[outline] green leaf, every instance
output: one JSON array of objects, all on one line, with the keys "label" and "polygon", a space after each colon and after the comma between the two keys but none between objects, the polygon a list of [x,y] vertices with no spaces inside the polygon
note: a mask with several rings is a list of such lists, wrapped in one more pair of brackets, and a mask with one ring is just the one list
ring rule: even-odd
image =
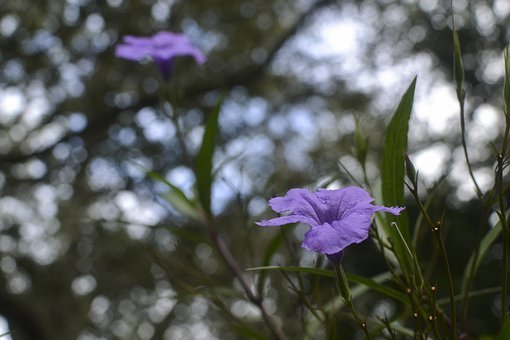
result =
[{"label": "green leaf", "polygon": [[[315,317],[309,317],[306,321],[305,329],[307,334],[315,334],[322,325]],[[333,299],[324,306],[323,311],[327,313],[340,310],[344,305],[343,299]],[[364,294],[371,287],[359,284],[351,288],[352,300]],[[392,278],[392,273],[388,272],[384,272],[369,279],[374,282],[379,284]],[[330,271],[332,277],[334,275],[333,271]],[[396,329],[393,325],[392,323],[392,328]]]},{"label": "green leaf", "polygon": [[183,214],[196,220],[199,220],[200,213],[196,203],[192,199],[188,198],[184,192],[179,188],[171,183],[165,178],[160,174],[149,170],[145,170],[145,174],[150,178],[156,181],[158,181],[166,185],[170,190],[166,193],[161,196],[168,201],[176,210]]},{"label": "green leaf", "polygon": [[266,340],[268,339],[267,335],[264,334],[254,330],[249,327],[245,325],[234,324],[230,323],[229,327],[244,339],[262,340]]},{"label": "green leaf", "polygon": [[195,172],[197,183],[198,194],[199,200],[205,212],[210,215],[211,211],[211,188],[213,179],[212,170],[213,165],[212,163],[215,146],[215,140],[218,133],[218,117],[223,103],[220,100],[208,118],[203,137],[202,144],[197,157],[195,167]]},{"label": "green leaf", "polygon": [[510,339],[510,319],[507,319],[503,325],[501,327],[500,332],[497,337],[497,340],[505,340]]},{"label": "green leaf", "polygon": [[[404,206],[404,198],[405,154],[407,149],[408,133],[408,127],[414,99],[414,95],[416,83],[416,76],[403,96],[393,117],[387,129],[386,133],[382,166],[382,191],[384,204],[387,206]],[[409,241],[409,232],[407,226],[407,216],[405,211],[398,220],[398,224],[404,237]]]},{"label": "green leaf", "polygon": [[478,254],[476,254],[476,251],[472,253],[465,268],[462,281],[462,287],[461,292],[464,297],[468,288],[469,290],[469,283],[471,278],[475,276],[482,261],[486,255],[488,251],[497,238],[501,234],[502,230],[500,222],[499,222],[487,232],[481,242],[478,250]]},{"label": "green leaf", "polygon": [[247,268],[246,271],[250,271],[273,270],[280,270],[305,273],[330,277],[335,277],[334,271],[325,269],[311,267],[289,266],[261,266],[257,267]]},{"label": "green leaf", "polygon": [[[381,173],[383,202],[385,206],[405,206],[404,193],[405,161],[405,155],[407,148],[409,122],[412,110],[416,81],[416,76],[402,97],[400,102],[387,129],[386,133]],[[409,278],[415,270],[414,265],[414,259],[410,257],[407,249],[410,244],[410,235],[408,227],[408,221],[407,212],[404,210],[400,216],[390,216],[386,217],[387,220],[396,222],[396,226],[391,223],[383,223],[383,230],[386,237],[390,239],[392,244],[394,253],[400,264],[403,272]]]},{"label": "green leaf", "polygon": [[509,50],[508,45],[504,51],[504,60],[505,68],[504,85],[503,94],[505,105],[505,109],[506,115],[510,115],[510,67]]},{"label": "green leaf", "polygon": [[453,67],[455,80],[456,82],[456,86],[457,96],[459,100],[463,100],[464,96],[463,84],[464,82],[464,69],[462,61],[461,51],[459,39],[458,35],[456,30],[454,28],[453,32],[454,54],[454,63]]},{"label": "green leaf", "polygon": [[354,117],[355,119],[355,130],[356,152],[356,156],[360,164],[365,168],[367,154],[368,150],[368,137],[364,136],[360,125],[361,125],[359,118]]},{"label": "green leaf", "polygon": [[[392,298],[405,304],[409,302],[406,295],[392,288],[385,286],[373,279],[360,276],[352,274],[346,274],[348,281],[356,283],[362,285],[379,292],[387,296]],[[334,271],[330,270],[312,267],[286,266],[264,266],[260,267],[256,267],[245,269],[248,271],[275,270],[281,270],[293,272],[298,272],[330,277],[335,277]],[[380,280],[379,276],[377,280]]]},{"label": "green leaf", "polygon": [[360,284],[370,288],[398,301],[399,301],[405,304],[409,304],[409,300],[406,295],[394,289],[377,282],[373,279],[360,276],[352,274],[347,274],[348,281]]},{"label": "green leaf", "polygon": [[[269,266],[271,259],[285,239],[285,229],[281,228],[279,233],[271,241],[267,247],[264,256],[263,263],[262,261],[263,266]],[[264,286],[266,273],[265,269],[260,274],[258,285],[258,293],[262,293]]]},{"label": "green leaf", "polygon": [[173,190],[171,190],[161,195],[163,198],[173,206],[176,210],[185,215],[197,221],[200,221],[200,215],[199,210],[191,201],[184,199],[180,193]]}]

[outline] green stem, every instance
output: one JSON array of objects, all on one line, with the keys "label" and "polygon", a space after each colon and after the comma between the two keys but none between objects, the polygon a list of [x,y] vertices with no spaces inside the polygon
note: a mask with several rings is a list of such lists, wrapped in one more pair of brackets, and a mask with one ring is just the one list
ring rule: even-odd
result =
[{"label": "green stem", "polygon": [[441,227],[442,223],[434,223],[432,219],[429,215],[418,196],[418,192],[416,188],[409,187],[410,190],[417,203],[419,208],[425,219],[425,220],[432,230],[433,235],[434,234],[438,244],[445,268],[447,275],[448,284],[449,288],[449,297],[451,312],[451,339],[457,339],[456,308],[455,301],[455,293],[453,285],[453,280],[450,267],[448,258],[442,237],[441,231]]},{"label": "green stem", "polygon": [[462,328],[464,332],[468,332],[468,318],[469,300],[471,296],[469,290],[471,286],[475,276],[476,270],[476,264],[480,255],[481,239],[482,241],[485,223],[488,219],[488,212],[487,205],[484,201],[484,212],[483,212],[480,224],[478,228],[476,245],[475,247],[473,260],[469,268],[468,276],[463,288],[461,302],[462,300],[462,312],[461,310],[462,324],[463,322]]},{"label": "green stem", "polygon": [[497,187],[499,206],[499,216],[503,234],[503,253],[502,284],[501,307],[501,325],[504,325],[507,317],[507,313],[508,303],[507,299],[509,276],[508,267],[509,263],[509,245],[510,233],[507,219],[505,211],[505,204],[503,182],[503,172],[505,165],[505,160],[508,149],[508,145],[510,133],[510,116],[505,111],[505,130],[501,152],[497,157],[496,185]]},{"label": "green stem", "polygon": [[433,230],[436,237],[436,239],[439,245],[444,264],[447,275],[449,291],[449,296],[451,312],[451,338],[455,340],[457,337],[456,312],[455,292],[453,285],[453,281],[450,267],[447,254],[439,227],[437,227]]},{"label": "green stem", "polygon": [[164,91],[166,95],[167,100],[161,101],[161,106],[164,114],[168,116],[175,127],[177,141],[179,145],[182,150],[182,153],[185,163],[189,165],[193,164],[186,145],[186,139],[181,127],[179,120],[178,103],[179,94],[174,94],[174,92],[178,92],[174,88],[169,85],[165,84]]},{"label": "green stem", "polygon": [[503,176],[503,156],[499,154],[498,158],[497,183],[498,188],[499,212],[500,223],[502,227],[503,239],[503,248],[502,279],[501,312],[501,325],[504,325],[507,317],[507,310],[508,302],[507,300],[509,275],[508,270],[509,246],[509,232],[508,228],[506,215],[504,209],[504,201],[502,184]]},{"label": "green stem", "polygon": [[372,338],[368,330],[367,324],[361,317],[358,313],[353,304],[349,286],[346,276],[341,264],[336,261],[332,261],[335,273],[335,279],[338,291],[339,291],[340,295],[344,300],[346,305],[350,310],[353,317],[365,334],[367,340]]},{"label": "green stem", "polygon": [[460,112],[461,134],[461,140],[464,154],[469,174],[474,185],[478,197],[482,197],[482,192],[474,176],[471,164],[468,153],[466,140],[465,135],[465,112],[464,97],[458,98],[460,107]]},{"label": "green stem", "polygon": [[219,234],[210,217],[205,216],[204,219],[204,223],[208,229],[212,242],[219,253],[222,259],[232,273],[237,279],[241,285],[247,297],[260,311],[264,321],[273,335],[274,339],[281,340],[287,340],[286,336],[281,329],[276,323],[274,319],[266,310],[263,303],[263,298],[251,289],[250,284],[245,278],[242,270],[239,264],[232,254]]},{"label": "green stem", "polygon": [[509,236],[508,227],[503,228],[503,262],[502,285],[501,308],[501,326],[505,325],[506,320],[507,316],[507,308],[508,300],[507,302],[508,286],[508,272],[509,240]]}]

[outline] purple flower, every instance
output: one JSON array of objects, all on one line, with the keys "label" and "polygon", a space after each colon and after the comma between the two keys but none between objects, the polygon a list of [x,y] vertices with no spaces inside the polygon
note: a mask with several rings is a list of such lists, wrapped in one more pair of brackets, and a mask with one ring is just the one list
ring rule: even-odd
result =
[{"label": "purple flower", "polygon": [[166,80],[170,79],[172,72],[172,62],[174,57],[183,56],[192,56],[198,64],[202,64],[207,60],[202,52],[193,46],[185,35],[164,31],[162,31],[150,37],[139,37],[128,35],[123,37],[124,43],[116,46],[115,53],[117,57],[123,58],[131,60],[139,61],[147,57],[151,57],[155,62],[162,75]]},{"label": "purple flower", "polygon": [[364,189],[356,187],[348,187],[343,189],[335,190],[320,189],[314,193],[304,189],[292,189],[283,197],[273,198],[268,202],[274,211],[280,213],[289,211],[289,214],[269,220],[258,222],[259,226],[279,226],[299,222],[310,225],[311,229],[306,233],[302,244],[304,248],[336,258],[341,259],[343,249],[351,244],[361,242],[368,237],[372,215],[379,210],[397,215],[405,208],[377,206],[370,203],[374,200]]}]

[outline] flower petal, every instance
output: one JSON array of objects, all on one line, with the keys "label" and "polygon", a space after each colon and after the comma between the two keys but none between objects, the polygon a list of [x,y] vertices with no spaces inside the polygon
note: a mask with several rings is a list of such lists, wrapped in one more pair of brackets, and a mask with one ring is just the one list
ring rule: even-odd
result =
[{"label": "flower petal", "polygon": [[401,213],[405,208],[406,207],[392,207],[376,206],[376,210],[374,211],[381,211],[390,213],[394,215],[400,215]]},{"label": "flower petal", "polygon": [[356,202],[366,202],[370,203],[374,200],[364,189],[357,187],[351,186],[345,188],[334,190],[318,189],[317,194],[320,198],[326,201],[333,203],[338,203],[339,201]]},{"label": "flower petal", "polygon": [[283,197],[279,197],[273,198],[268,202],[273,210],[280,213],[286,211],[290,211],[294,215],[298,215],[310,218],[315,222],[310,225],[317,225],[323,223],[320,212],[324,209],[323,204],[317,197],[315,194],[305,189],[292,189]]},{"label": "flower petal", "polygon": [[343,218],[344,214],[360,205],[374,207],[368,203],[374,200],[364,189],[357,187],[349,187],[337,190],[331,190],[319,189],[316,194],[317,196],[327,207],[322,216],[322,220],[330,222],[337,221]]},{"label": "flower petal", "polygon": [[369,230],[371,225],[371,219],[372,213],[360,212],[355,212],[346,216],[342,219],[338,221],[333,222],[332,227],[339,232],[343,234],[345,238],[349,240],[349,244],[354,243],[358,243],[364,240],[368,237]]},{"label": "flower petal", "polygon": [[301,222],[301,223],[310,224],[315,224],[314,220],[308,217],[299,215],[289,215],[287,216],[283,216],[268,220],[264,220],[259,222],[256,222],[257,225],[262,226],[279,226],[287,224]]},{"label": "flower petal", "polygon": [[151,38],[149,37],[141,37],[129,35],[127,35],[123,37],[123,41],[127,44],[129,45],[144,46],[150,46],[152,45]]},{"label": "flower petal", "polygon": [[154,58],[158,58],[166,60],[179,56],[189,56],[193,57],[198,64],[202,64],[206,61],[206,57],[197,49],[190,45],[167,45],[169,46],[157,47],[159,48],[154,47],[151,52],[151,54]]},{"label": "flower petal", "polygon": [[133,46],[125,44],[121,44],[116,46],[115,51],[115,56],[118,57],[131,60],[139,61],[146,57],[150,55],[151,51],[150,47]]},{"label": "flower petal", "polygon": [[160,31],[152,36],[150,39],[151,39],[151,44],[156,46],[173,45],[179,42],[185,42],[183,43],[189,42],[187,38],[184,34],[180,34],[167,31]]},{"label": "flower petal", "polygon": [[162,31],[155,34],[151,37],[141,37],[128,35],[123,37],[123,43],[116,46],[115,56],[131,60],[139,61],[148,56],[152,57],[161,73],[165,79],[170,79],[172,72],[172,58],[180,56],[191,56],[198,64],[202,64],[206,61],[206,57],[199,49],[195,48],[184,34],[175,33],[167,31]]},{"label": "flower petal", "polygon": [[339,252],[352,243],[358,243],[364,240],[368,237],[368,229],[366,234],[356,232],[356,230],[345,228],[340,228],[341,230],[332,226],[328,223],[325,223],[310,230],[306,233],[302,245],[305,248],[323,254],[334,254]]},{"label": "flower petal", "polygon": [[308,224],[312,227],[305,235],[302,246],[310,250],[332,256],[341,253],[344,248],[354,243],[359,243],[368,238],[372,215],[377,211],[388,212],[398,216],[404,208],[378,206],[371,203],[374,199],[362,188],[354,187],[348,187],[343,189],[335,190],[320,189],[315,193],[302,189],[292,189],[283,197],[276,197],[269,201],[271,208],[277,212],[290,212],[289,215],[257,223],[262,226],[277,226],[289,223],[300,222]]}]

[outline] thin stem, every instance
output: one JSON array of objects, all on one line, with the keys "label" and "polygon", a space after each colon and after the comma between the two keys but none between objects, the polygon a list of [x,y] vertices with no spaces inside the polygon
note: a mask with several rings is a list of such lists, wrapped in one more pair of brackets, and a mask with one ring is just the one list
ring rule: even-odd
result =
[{"label": "thin stem", "polygon": [[510,132],[510,117],[508,112],[505,112],[505,128],[502,147],[501,151],[497,158],[496,183],[498,195],[499,211],[499,216],[503,234],[503,253],[502,284],[501,307],[501,325],[504,325],[507,318],[508,301],[507,297],[508,293],[509,273],[508,269],[509,263],[510,230],[509,229],[507,218],[505,211],[505,204],[503,184],[503,172],[505,165],[505,159],[508,151],[508,147]]},{"label": "thin stem", "polygon": [[188,151],[186,144],[186,139],[181,127],[179,120],[178,104],[179,96],[177,92],[179,91],[170,86],[165,84],[164,90],[166,94],[166,98],[161,101],[162,111],[168,116],[175,127],[175,131],[177,140],[182,151],[183,158],[187,164],[192,164],[191,158]]},{"label": "thin stem", "polygon": [[470,266],[468,274],[467,279],[464,286],[465,287],[462,293],[462,309],[461,314],[463,323],[462,328],[464,332],[468,332],[468,320],[469,300],[471,296],[469,290],[471,286],[475,276],[476,264],[478,260],[480,253],[481,242],[483,235],[484,226],[487,219],[488,213],[487,205],[484,201],[484,212],[483,212],[480,224],[478,228],[476,246],[474,251],[473,260]]},{"label": "thin stem", "polygon": [[209,231],[211,239],[217,250],[227,266],[240,283],[248,299],[259,309],[266,324],[276,339],[281,340],[287,340],[287,338],[272,316],[268,314],[263,304],[263,299],[251,289],[250,285],[245,278],[237,260],[233,256],[221,237],[219,235],[214,225],[209,217],[205,217],[205,223]]},{"label": "thin stem", "polygon": [[339,261],[332,261],[335,273],[335,281],[340,295],[344,300],[346,305],[350,310],[353,317],[365,334],[367,339],[372,339],[366,323],[360,316],[355,308],[351,298],[350,291],[346,276],[344,271]]},{"label": "thin stem", "polygon": [[507,300],[508,288],[508,273],[509,241],[509,233],[506,227],[503,230],[503,261],[502,284],[501,307],[501,325],[505,324],[507,316],[507,308],[508,304]]},{"label": "thin stem", "polygon": [[434,223],[432,219],[423,205],[418,195],[418,191],[416,187],[412,187],[408,186],[410,191],[418,205],[418,206],[426,221],[429,225],[433,233],[438,244],[443,261],[447,276],[448,285],[449,289],[449,296],[451,312],[451,339],[457,339],[456,311],[455,298],[455,291],[453,285],[453,280],[450,267],[449,262],[441,232],[442,222]]},{"label": "thin stem", "polygon": [[482,197],[482,192],[474,176],[473,170],[471,164],[468,153],[466,140],[465,133],[466,135],[465,128],[465,118],[464,97],[458,98],[459,102],[460,110],[461,135],[461,140],[464,154],[469,174],[474,185],[478,197]]},{"label": "thin stem", "polygon": [[302,289],[298,288],[294,282],[290,279],[289,275],[282,270],[281,273],[287,281],[294,293],[295,293],[300,296],[300,297],[305,305],[312,314],[316,317],[318,321],[324,324],[326,323],[326,320],[318,313],[317,312],[310,302],[306,297]]},{"label": "thin stem", "polygon": [[435,227],[437,228],[433,230],[437,241],[439,245],[444,264],[447,274],[448,283],[449,291],[449,296],[451,312],[451,339],[457,339],[456,313],[455,293],[453,285],[453,281],[450,267],[447,254],[439,227]]},{"label": "thin stem", "polygon": [[[499,190],[498,194],[499,198],[499,214],[500,222],[502,227],[503,239],[503,248],[502,279],[501,277],[502,283],[501,308],[501,325],[504,325],[506,320],[507,314],[507,309],[508,303],[507,299],[508,291],[508,273],[509,241],[509,233],[506,216],[504,209],[504,202],[502,186],[502,162],[498,162],[498,184]],[[501,159],[503,157],[498,157]]]},{"label": "thin stem", "polygon": [[458,41],[453,11],[453,0],[451,0],[450,3],[454,44],[454,76],[456,83],[457,98],[459,103],[460,110],[461,140],[464,154],[469,173],[470,176],[474,184],[477,196],[481,198],[481,194],[482,192],[474,176],[467,149],[467,145],[465,135],[465,91],[463,87],[464,79],[464,69],[462,64],[460,48],[460,44]]}]

